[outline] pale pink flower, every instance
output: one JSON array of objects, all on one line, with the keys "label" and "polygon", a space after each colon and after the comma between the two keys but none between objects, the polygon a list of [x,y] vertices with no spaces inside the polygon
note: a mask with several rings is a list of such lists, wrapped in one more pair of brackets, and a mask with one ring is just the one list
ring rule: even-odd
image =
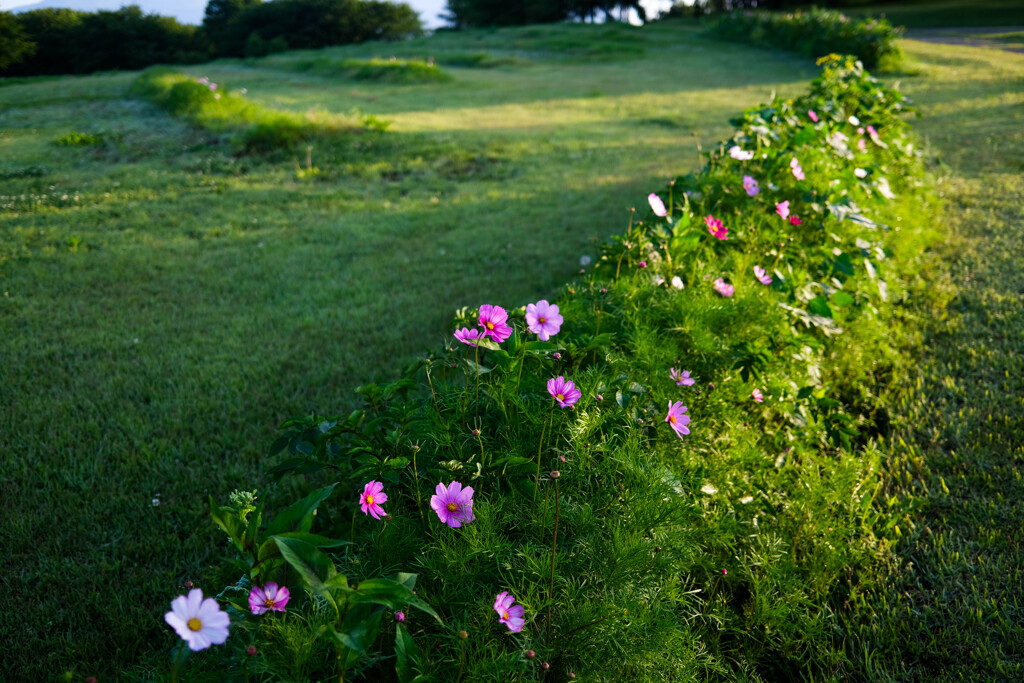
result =
[{"label": "pale pink flower", "polygon": [[473,346],[478,346],[477,342],[484,337],[484,333],[477,329],[473,328],[462,328],[455,331],[454,336],[456,339],[465,344]]},{"label": "pale pink flower", "polygon": [[793,157],[790,163],[790,167],[793,174],[796,179],[801,181],[805,179],[804,172],[797,159]]},{"label": "pale pink flower", "polygon": [[734,159],[743,161],[752,159],[754,155],[754,151],[746,151],[742,149],[737,145],[733,145],[728,151],[729,155]]},{"label": "pale pink flower", "polygon": [[652,210],[657,216],[662,217],[667,216],[667,211],[665,205],[657,194],[651,193],[648,197],[648,201]]},{"label": "pale pink flower", "polygon": [[733,285],[725,282],[723,278],[715,280],[713,287],[718,294],[724,297],[728,298],[733,296],[735,290]]},{"label": "pale pink flower", "polygon": [[864,139],[865,138],[859,138],[857,142],[857,146],[860,152],[865,153],[866,151],[866,143]]},{"label": "pale pink flower", "polygon": [[715,218],[710,214],[704,219],[709,232],[720,240],[727,240],[728,230],[723,224],[721,220]]},{"label": "pale pink flower", "polygon": [[696,381],[690,377],[690,371],[688,370],[680,371],[673,367],[674,368],[670,368],[670,377],[676,382],[677,386],[692,386]]},{"label": "pale pink flower", "polygon": [[760,389],[756,388],[752,391],[752,396],[754,401],[758,403],[762,403],[764,399],[763,395]]},{"label": "pale pink flower", "polygon": [[766,285],[770,285],[772,282],[772,278],[767,274],[766,270],[762,268],[758,265],[755,265],[753,269],[756,278],[761,284]]},{"label": "pale pink flower", "polygon": [[196,588],[190,591],[187,596],[179,596],[172,601],[171,610],[164,615],[165,620],[188,645],[190,650],[197,651],[209,648],[212,644],[221,644],[225,642],[229,634],[230,619],[227,613],[222,610],[214,598],[203,598],[202,589]]},{"label": "pale pink flower", "polygon": [[262,587],[254,585],[249,596],[249,605],[253,614],[261,615],[269,611],[285,612],[287,603],[291,596],[287,587],[280,587],[274,582],[268,582]]},{"label": "pale pink flower", "polygon": [[525,315],[529,330],[537,335],[541,341],[548,341],[551,335],[557,334],[560,330],[563,319],[559,312],[559,306],[550,304],[545,300],[541,300],[534,304],[528,304]]},{"label": "pale pink flower", "polygon": [[790,204],[789,200],[785,200],[776,204],[776,211],[778,215],[784,219],[788,218],[790,214],[789,205]]},{"label": "pale pink flower", "polygon": [[819,121],[819,118],[815,111],[809,109],[807,113],[809,117],[815,123]]}]

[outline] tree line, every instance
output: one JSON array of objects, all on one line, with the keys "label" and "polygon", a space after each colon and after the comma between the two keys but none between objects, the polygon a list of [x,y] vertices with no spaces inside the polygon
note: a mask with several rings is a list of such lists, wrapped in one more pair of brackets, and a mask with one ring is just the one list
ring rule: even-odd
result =
[{"label": "tree line", "polygon": [[0,12],[0,72],[5,76],[79,74],[118,69],[134,70],[158,63],[197,63],[220,57],[259,57],[278,50],[315,48],[374,40],[395,40],[423,34],[419,16],[408,4],[369,0],[209,0],[202,26],[184,25],[171,17],[144,13],[138,6],[130,5],[115,11],[84,12],[66,9],[42,9],[20,13]]}]

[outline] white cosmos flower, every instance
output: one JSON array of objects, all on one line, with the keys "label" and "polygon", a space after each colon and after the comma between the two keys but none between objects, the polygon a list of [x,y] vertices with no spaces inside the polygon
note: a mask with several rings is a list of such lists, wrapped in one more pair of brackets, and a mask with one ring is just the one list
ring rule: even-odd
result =
[{"label": "white cosmos flower", "polygon": [[857,178],[864,178],[867,176],[867,172],[865,169],[857,167],[859,168],[855,168],[854,173]]},{"label": "white cosmos flower", "polygon": [[684,284],[679,276],[673,276],[671,283],[674,288],[681,290],[684,288]]},{"label": "white cosmos flower", "polygon": [[745,151],[737,145],[733,145],[728,151],[729,155],[733,158],[739,160],[751,160],[754,155],[754,151]]},{"label": "white cosmos flower", "polygon": [[223,644],[228,637],[230,620],[226,612],[222,611],[216,600],[212,598],[203,599],[202,589],[197,588],[190,591],[188,595],[175,598],[171,604],[171,611],[165,613],[165,620],[189,646],[190,650],[197,651],[209,648],[213,644]]}]

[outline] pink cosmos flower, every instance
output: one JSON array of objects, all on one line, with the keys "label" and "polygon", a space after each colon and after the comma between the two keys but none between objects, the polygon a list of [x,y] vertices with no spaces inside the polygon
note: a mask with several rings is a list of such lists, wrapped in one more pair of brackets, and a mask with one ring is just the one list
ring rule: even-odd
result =
[{"label": "pink cosmos flower", "polygon": [[288,587],[279,587],[275,582],[268,582],[262,588],[254,585],[249,596],[249,605],[253,614],[261,615],[270,610],[282,612],[286,612],[286,605],[290,598]]},{"label": "pink cosmos flower", "polygon": [[713,286],[715,291],[720,295],[727,298],[732,297],[735,291],[734,286],[725,282],[723,278],[720,278],[715,281]]},{"label": "pink cosmos flower", "polygon": [[647,266],[647,262],[645,261],[641,261],[638,263],[638,267],[642,269],[646,268]]},{"label": "pink cosmos flower", "polygon": [[762,393],[760,389],[756,388],[752,391],[752,396],[754,401],[758,403],[762,403],[764,398]]},{"label": "pink cosmos flower", "polygon": [[770,285],[772,282],[772,278],[767,274],[765,270],[758,265],[755,265],[753,269],[756,278],[761,284],[766,285]]},{"label": "pink cosmos flower", "polygon": [[795,226],[799,226],[802,222],[800,218],[796,215],[795,214],[790,216],[788,220],[791,224]]},{"label": "pink cosmos flower", "polygon": [[687,425],[691,422],[690,416],[685,414],[688,408],[679,401],[674,403],[670,401],[668,413],[665,419],[680,438],[691,433]]},{"label": "pink cosmos flower", "polygon": [[171,610],[164,615],[165,620],[188,645],[190,650],[197,651],[209,648],[213,644],[223,644],[228,637],[230,620],[227,613],[222,610],[214,598],[203,599],[202,589],[194,588],[185,596],[179,596],[172,601]]},{"label": "pink cosmos flower", "polygon": [[514,605],[515,598],[506,591],[504,591],[496,596],[495,602],[493,607],[499,616],[499,623],[505,624],[511,632],[520,632],[525,624],[524,613],[524,609],[522,605]]},{"label": "pink cosmos flower", "polygon": [[812,110],[808,110],[807,114],[808,114],[809,118],[815,123],[819,121],[819,118],[817,114]]},{"label": "pink cosmos flower", "polygon": [[785,200],[776,204],[776,211],[778,215],[784,219],[788,218],[790,214],[789,205],[790,204],[789,200]]},{"label": "pink cosmos flower", "polygon": [[210,83],[209,86],[209,90],[211,91],[215,91],[217,88],[218,87],[216,83]]},{"label": "pink cosmos flower", "polygon": [[383,483],[375,481],[371,481],[365,485],[364,490],[360,496],[360,507],[364,514],[368,514],[376,519],[380,519],[385,512],[381,505],[387,501],[387,494],[383,493]]},{"label": "pink cosmos flower", "polygon": [[648,197],[648,201],[652,210],[657,216],[662,217],[667,216],[667,211],[665,205],[657,194],[651,193]]},{"label": "pink cosmos flower", "polygon": [[474,491],[472,487],[463,487],[461,483],[454,481],[446,487],[440,482],[436,488],[436,495],[431,496],[430,505],[442,522],[453,528],[458,528],[464,523],[468,523],[475,520],[472,510],[473,502],[472,498]]},{"label": "pink cosmos flower", "polygon": [[563,409],[571,406],[577,402],[581,396],[581,392],[576,388],[573,382],[569,380],[565,380],[563,376],[550,379],[547,383],[547,388],[550,394]]},{"label": "pink cosmos flower", "polygon": [[680,371],[673,367],[674,368],[670,368],[670,378],[676,381],[677,386],[692,386],[696,381],[690,377],[690,371],[688,370]]},{"label": "pink cosmos flower", "polygon": [[545,300],[541,300],[534,304],[528,304],[525,317],[530,331],[536,334],[541,341],[548,341],[551,335],[557,334],[563,321],[558,305],[551,305]]},{"label": "pink cosmos flower", "polygon": [[721,240],[727,240],[728,230],[720,220],[716,219],[710,214],[705,218],[705,222],[708,228],[709,233]]},{"label": "pink cosmos flower", "polygon": [[512,334],[512,329],[506,323],[508,317],[506,312],[502,307],[489,305],[485,304],[480,306],[479,315],[479,325],[484,328],[483,335],[490,336],[494,341],[499,343],[504,341]]},{"label": "pink cosmos flower", "polygon": [[747,175],[744,175],[742,180],[743,186],[748,195],[752,197],[757,195],[759,192],[759,186],[758,181],[751,176]]},{"label": "pink cosmos flower", "polygon": [[857,146],[860,152],[865,153],[866,151],[866,143],[864,139],[865,138],[859,138],[857,142]]},{"label": "pink cosmos flower", "polygon": [[795,157],[791,159],[790,167],[793,174],[796,179],[801,181],[805,179],[804,173],[797,159]]},{"label": "pink cosmos flower", "polygon": [[461,342],[468,345],[475,346],[477,345],[477,340],[481,339],[484,335],[480,330],[467,328],[462,328],[454,332],[454,337]]}]

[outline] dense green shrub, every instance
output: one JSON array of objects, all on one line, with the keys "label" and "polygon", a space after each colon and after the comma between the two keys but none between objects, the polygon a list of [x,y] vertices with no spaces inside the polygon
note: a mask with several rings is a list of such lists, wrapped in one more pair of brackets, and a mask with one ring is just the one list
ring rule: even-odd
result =
[{"label": "dense green shrub", "polygon": [[789,50],[808,57],[817,58],[832,53],[855,55],[869,69],[893,64],[900,59],[900,53],[896,40],[902,35],[902,27],[893,27],[885,18],[853,20],[837,11],[812,9],[797,12],[736,11],[714,21],[709,30],[711,34],[721,38],[768,47]]},{"label": "dense green shrub", "polygon": [[14,15],[9,12],[0,12],[0,70],[6,69],[12,65],[20,62],[29,57],[35,52],[37,45],[27,36]]},{"label": "dense green shrub", "polygon": [[[143,72],[133,83],[132,92],[137,96],[152,102],[176,116],[184,117],[196,125],[213,132],[229,134],[242,152],[262,152],[289,148],[300,142],[356,130],[360,123],[337,116],[310,113],[304,114],[273,109],[257,104],[246,98],[244,91],[234,91],[221,84],[210,82],[208,78],[196,78],[165,67],[153,67]],[[379,126],[363,121],[366,127],[380,130]]]},{"label": "dense green shrub", "polygon": [[[894,324],[911,289],[935,208],[905,122],[906,100],[868,76],[853,59],[830,57],[807,94],[748,109],[703,171],[677,178],[623,234],[605,246],[594,267],[559,296],[561,328],[537,338],[529,309],[512,309],[508,337],[480,338],[504,325],[491,306],[456,313],[456,338],[389,383],[358,388],[365,407],[344,416],[306,416],[287,422],[272,449],[274,475],[301,475],[316,486],[306,499],[282,508],[277,488],[235,493],[227,506],[211,501],[211,514],[233,548],[220,597],[232,616],[234,635],[190,670],[194,680],[339,678],[410,681],[572,679],[606,681],[843,679],[851,673],[836,613],[856,586],[857,572],[885,552],[892,523],[879,497],[884,456],[872,437],[886,433],[884,392],[901,370]],[[454,481],[474,487],[473,519],[454,529],[441,522],[445,505],[429,504],[436,487]],[[286,613],[251,614],[249,589],[272,580],[290,588]],[[492,604],[507,591],[525,608],[520,632],[503,625]],[[370,481],[383,484],[384,518],[369,518],[365,499]],[[579,398],[552,384],[560,376],[575,382]]]},{"label": "dense green shrub", "polygon": [[521,0],[517,2],[507,2],[503,0],[448,0],[446,20],[458,29],[484,27],[522,25],[558,22],[574,19],[601,18],[612,21],[622,13],[631,10],[636,11],[642,19],[646,18],[646,12],[640,0]]},{"label": "dense green shrub", "polygon": [[274,67],[306,73],[311,73],[322,76],[346,78],[355,80],[402,84],[445,82],[451,80],[451,76],[432,61],[420,59],[377,58],[369,59],[334,59],[327,57],[313,57],[288,60],[274,63]]}]

